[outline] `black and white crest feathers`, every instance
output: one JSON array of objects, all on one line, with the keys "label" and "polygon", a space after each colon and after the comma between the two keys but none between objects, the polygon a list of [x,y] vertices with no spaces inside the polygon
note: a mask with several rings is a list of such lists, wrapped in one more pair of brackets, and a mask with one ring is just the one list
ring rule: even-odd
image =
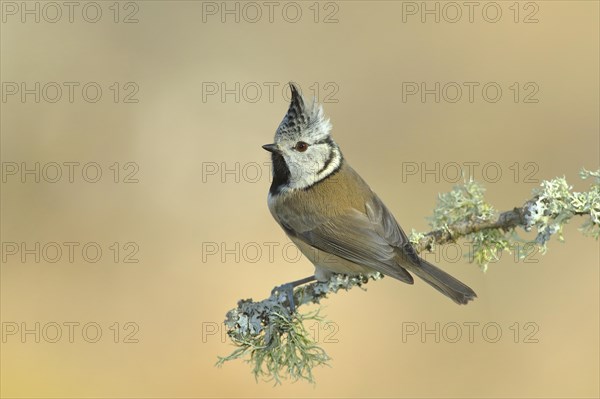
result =
[{"label": "black and white crest feathers", "polygon": [[307,106],[301,93],[295,83],[290,82],[291,96],[290,105],[286,114],[278,128],[275,137],[276,141],[289,139],[293,140],[298,138],[302,135],[311,137],[315,140],[320,140],[325,139],[329,135],[331,128],[330,121],[324,117],[322,106],[320,106],[314,98],[312,105]]}]

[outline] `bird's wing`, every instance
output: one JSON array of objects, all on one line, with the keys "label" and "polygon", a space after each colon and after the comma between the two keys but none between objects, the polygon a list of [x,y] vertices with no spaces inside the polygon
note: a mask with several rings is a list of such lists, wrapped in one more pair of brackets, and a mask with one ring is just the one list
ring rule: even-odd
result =
[{"label": "bird's wing", "polygon": [[387,243],[396,249],[397,260],[402,264],[406,262],[420,266],[421,260],[417,253],[414,249],[408,238],[391,213],[375,193],[365,205],[367,216],[380,236],[384,238]]},{"label": "bird's wing", "polygon": [[287,232],[301,239],[314,247],[342,258],[354,263],[362,265],[412,284],[414,278],[398,263],[404,263],[398,257],[407,257],[409,262],[420,262],[408,239],[384,204],[374,195],[365,206],[366,213],[350,207],[347,212],[331,217],[321,217],[316,215],[298,214],[287,220],[281,220],[282,225],[286,228]]}]

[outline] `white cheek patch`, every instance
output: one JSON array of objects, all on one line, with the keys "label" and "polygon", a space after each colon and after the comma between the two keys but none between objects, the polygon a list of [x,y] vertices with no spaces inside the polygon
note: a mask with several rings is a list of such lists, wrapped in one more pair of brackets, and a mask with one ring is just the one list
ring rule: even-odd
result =
[{"label": "white cheek patch", "polygon": [[291,189],[301,189],[309,186],[315,183],[317,178],[317,169],[314,162],[310,160],[306,160],[303,162],[296,160],[287,165],[290,171],[290,180],[289,185]]},{"label": "white cheek patch", "polygon": [[302,159],[301,154],[293,160],[286,160],[290,174],[289,189],[303,189],[309,187],[322,180],[339,168],[342,156],[337,146],[321,145],[322,149],[310,157]]}]

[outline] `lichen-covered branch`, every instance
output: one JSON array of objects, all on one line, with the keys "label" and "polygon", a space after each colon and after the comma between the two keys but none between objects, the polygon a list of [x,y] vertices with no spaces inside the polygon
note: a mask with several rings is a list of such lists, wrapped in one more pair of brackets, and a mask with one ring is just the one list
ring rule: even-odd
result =
[{"label": "lichen-covered branch", "polygon": [[[562,240],[562,227],[574,216],[582,216],[586,218],[581,230],[597,239],[600,235],[600,170],[593,172],[583,169],[580,175],[582,179],[595,178],[588,192],[573,192],[564,177],[542,182],[540,188],[534,191],[534,196],[521,206],[500,214],[483,199],[484,187],[472,180],[455,187],[450,192],[439,195],[438,203],[430,220],[432,230],[427,233],[412,232],[410,239],[417,251],[433,251],[436,245],[443,245],[463,238],[473,243],[472,257],[484,270],[491,261],[498,259],[501,252],[513,250],[516,242],[528,242],[518,236],[515,229],[519,227],[528,232],[534,230],[538,233],[533,243],[545,252],[548,240],[555,234]],[[256,378],[272,379],[278,384],[282,378],[313,380],[312,370],[315,366],[327,364],[329,358],[306,330],[304,323],[310,320],[322,320],[318,311],[305,314],[290,312],[288,299],[285,294],[277,291],[267,299],[257,302],[248,299],[239,301],[237,307],[227,313],[225,325],[236,350],[228,356],[219,358],[218,365],[230,360],[248,357],[247,361],[253,365],[253,372]],[[329,282],[315,282],[294,289],[294,301],[297,308],[307,304],[317,304],[329,294],[365,285],[370,279],[377,280],[383,277],[379,272],[369,276],[354,276],[334,275]]]},{"label": "lichen-covered branch", "polygon": [[[288,299],[283,293],[275,292],[267,299],[257,302],[248,299],[239,301],[238,306],[227,313],[225,323],[228,334],[237,349],[227,357],[220,357],[217,363],[220,367],[226,361],[249,356],[248,362],[252,364],[255,378],[261,377],[279,383],[282,377],[288,377],[294,380],[303,379],[313,382],[312,370],[315,366],[327,364],[329,357],[318,345],[306,329],[304,323],[311,320],[322,321],[318,311],[310,313],[290,312]],[[294,300],[296,307],[312,303],[318,303],[330,293],[335,293],[342,289],[347,290],[367,283],[369,279],[377,280],[383,278],[381,274],[377,273],[369,277],[335,275],[327,282],[316,282],[299,287],[294,290]]]},{"label": "lichen-covered branch", "polygon": [[582,179],[595,178],[588,192],[573,192],[564,177],[542,182],[539,189],[534,190],[534,196],[522,206],[499,214],[491,205],[484,201],[484,188],[478,183],[471,181],[456,187],[449,193],[440,194],[437,206],[430,221],[432,231],[425,233],[412,233],[410,238],[417,251],[433,251],[435,246],[453,242],[460,238],[465,238],[473,243],[473,253],[468,256],[485,270],[490,262],[498,259],[501,252],[526,247],[514,244],[526,242],[516,234],[515,230],[518,226],[527,232],[534,230],[538,232],[535,240],[528,243],[538,245],[543,252],[547,251],[546,245],[551,236],[555,234],[562,240],[562,228],[574,216],[585,216],[586,219],[581,229],[584,234],[591,235],[597,239],[600,234],[600,171],[591,172],[584,169],[580,174]]}]

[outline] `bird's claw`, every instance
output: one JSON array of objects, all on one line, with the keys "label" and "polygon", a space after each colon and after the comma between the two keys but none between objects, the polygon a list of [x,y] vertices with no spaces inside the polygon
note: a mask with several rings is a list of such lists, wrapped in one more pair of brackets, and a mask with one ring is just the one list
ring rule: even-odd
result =
[{"label": "bird's claw", "polygon": [[289,306],[291,313],[295,313],[295,305],[293,293],[293,289],[294,287],[292,283],[287,283],[276,287],[271,291],[271,295],[275,295],[278,293],[285,293],[289,303]]}]

